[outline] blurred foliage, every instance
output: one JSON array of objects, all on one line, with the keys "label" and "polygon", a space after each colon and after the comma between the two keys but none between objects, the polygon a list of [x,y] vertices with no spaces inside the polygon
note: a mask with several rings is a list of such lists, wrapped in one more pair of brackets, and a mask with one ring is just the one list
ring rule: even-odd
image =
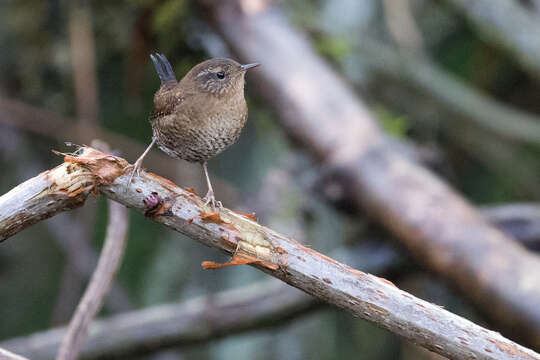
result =
[{"label": "blurred foliage", "polygon": [[[96,52],[99,102],[99,124],[105,129],[122,134],[142,143],[149,142],[151,131],[147,119],[159,81],[148,58],[149,53],[156,51],[168,55],[178,78],[207,56],[205,40],[212,34],[198,13],[194,3],[186,0],[125,0],[116,2],[90,1]],[[255,96],[249,75],[247,89],[250,119],[239,142],[209,164],[214,173],[237,188],[242,202],[232,207],[261,213],[261,222],[305,241],[314,248],[326,252],[340,245],[361,226],[360,220],[347,218],[314,199],[304,190],[321,171],[291,148],[271,109]],[[76,119],[76,109],[70,48],[68,1],[0,1],[0,95],[34,104]],[[129,243],[118,281],[136,307],[177,300],[239,286],[265,278],[264,274],[248,267],[238,267],[216,272],[202,271],[200,261],[222,259],[221,255],[152,222],[140,215],[132,212]],[[334,309],[312,314],[273,330],[257,332],[220,340],[208,345],[181,351],[182,358],[234,359],[328,359],[361,357],[372,359],[422,358],[420,354],[409,349],[398,339],[386,332]],[[540,114],[538,83],[523,73],[512,59],[479,39],[463,20],[439,2],[415,0],[411,4],[428,53],[438,65],[501,102]],[[50,328],[60,294],[60,284],[65,276],[66,255],[50,230],[48,222],[42,222],[0,245],[0,293],[10,295],[0,297],[0,339]],[[482,160],[474,150],[466,150],[436,122],[453,120],[449,114],[437,113],[429,126],[399,110],[391,103],[383,103],[372,97],[367,82],[350,80],[369,102],[382,128],[396,137],[435,146],[445,155],[439,172],[471,200],[485,203],[528,199],[512,174],[503,178]],[[366,35],[388,42],[383,10],[378,0],[296,0],[279,2],[289,17],[312,38],[316,50],[347,78],[357,79],[352,72],[361,66],[351,60],[355,47]],[[57,164],[61,160],[50,154],[50,148],[63,149],[63,144],[46,137],[9,129],[14,134],[4,139],[0,168],[18,170],[1,172],[0,185],[4,193],[25,178]],[[474,317],[475,313],[445,288],[437,284],[438,292],[422,296],[459,313]],[[97,251],[102,243],[107,220],[105,200],[95,199],[96,217],[90,223],[92,243]],[[539,149],[533,146],[513,146],[522,159],[538,160]],[[436,279],[415,280],[411,291],[419,293],[434,286]],[[67,321],[76,303],[70,303],[56,320]],[[86,213],[76,209],[75,220],[83,223]],[[170,166],[182,167],[183,163],[170,159]],[[527,181],[538,181],[532,175],[525,175]],[[140,154],[123,154],[133,160]],[[458,130],[468,133],[470,129],[463,127]]]},{"label": "blurred foliage", "polygon": [[410,126],[405,115],[397,115],[387,108],[381,105],[377,105],[373,109],[374,114],[379,121],[383,129],[388,133],[397,137],[405,137]]}]

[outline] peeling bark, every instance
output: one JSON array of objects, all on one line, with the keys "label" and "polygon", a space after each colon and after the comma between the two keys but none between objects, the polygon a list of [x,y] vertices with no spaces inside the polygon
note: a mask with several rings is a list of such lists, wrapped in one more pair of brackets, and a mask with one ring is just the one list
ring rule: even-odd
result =
[{"label": "peeling bark", "polygon": [[87,196],[94,187],[94,178],[90,173],[79,166],[67,162],[55,168],[47,171],[16,187],[0,198],[0,242],[17,233],[30,225],[55,215],[59,212],[82,206]]}]

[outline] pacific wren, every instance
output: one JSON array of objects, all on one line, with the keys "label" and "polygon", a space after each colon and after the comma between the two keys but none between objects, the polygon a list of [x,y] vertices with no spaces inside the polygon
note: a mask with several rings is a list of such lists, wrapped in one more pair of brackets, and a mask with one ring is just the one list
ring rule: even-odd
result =
[{"label": "pacific wren", "polygon": [[144,158],[154,144],[171,157],[201,163],[205,174],[208,190],[204,200],[214,208],[221,205],[215,199],[207,168],[207,161],[223,151],[237,141],[247,120],[248,110],[244,95],[244,78],[247,70],[260,64],[255,63],[242,65],[231,59],[221,58],[210,59],[195,66],[178,82],[167,58],[162,54],[150,55],[162,84],[154,97],[154,109],[149,118],[153,132],[152,142],[135,163],[131,177],[138,175]]}]

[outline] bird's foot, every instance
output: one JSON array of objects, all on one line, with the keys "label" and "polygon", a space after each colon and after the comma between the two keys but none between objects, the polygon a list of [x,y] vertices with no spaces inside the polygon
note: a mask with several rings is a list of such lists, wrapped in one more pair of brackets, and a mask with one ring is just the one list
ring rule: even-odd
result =
[{"label": "bird's foot", "polygon": [[132,181],[135,176],[135,174],[138,178],[140,176],[140,172],[142,168],[142,161],[137,160],[133,165],[130,164],[126,166],[123,170],[126,171],[131,170],[128,182],[128,187],[132,182]]},{"label": "bird's foot", "polygon": [[216,200],[214,196],[214,194],[212,190],[209,190],[203,199],[205,201],[205,205],[210,205],[213,211],[223,208],[223,206],[221,202]]}]

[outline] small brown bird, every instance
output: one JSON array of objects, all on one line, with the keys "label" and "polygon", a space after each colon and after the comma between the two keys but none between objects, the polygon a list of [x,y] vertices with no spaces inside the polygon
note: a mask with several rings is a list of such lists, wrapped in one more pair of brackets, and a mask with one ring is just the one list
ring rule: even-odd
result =
[{"label": "small brown bird", "polygon": [[207,161],[223,151],[237,141],[247,120],[248,110],[244,95],[244,78],[247,70],[260,65],[256,63],[242,65],[231,59],[217,58],[205,61],[195,66],[178,83],[168,59],[162,54],[150,55],[162,84],[154,97],[154,109],[149,118],[153,132],[152,142],[135,163],[131,177],[139,173],[144,158],[154,144],[171,157],[202,163],[209,191],[203,199],[214,208],[221,205],[215,199],[207,168]]}]

